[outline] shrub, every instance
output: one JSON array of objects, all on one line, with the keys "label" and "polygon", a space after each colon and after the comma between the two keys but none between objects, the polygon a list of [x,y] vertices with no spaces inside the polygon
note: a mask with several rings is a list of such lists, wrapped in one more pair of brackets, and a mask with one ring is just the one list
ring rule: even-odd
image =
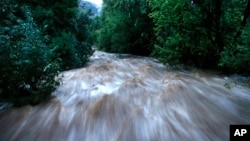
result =
[{"label": "shrub", "polygon": [[16,5],[15,1],[9,0],[11,1],[5,1],[1,3],[1,9],[5,12],[1,14],[0,31],[0,69],[1,76],[0,81],[0,87],[1,85],[0,96],[1,100],[6,100],[12,102],[17,106],[28,104],[36,104],[44,100],[49,98],[51,93],[55,89],[59,82],[54,79],[58,73],[59,67],[56,62],[51,60],[52,53],[46,45],[39,29],[33,20],[32,15],[29,8],[25,6]]}]

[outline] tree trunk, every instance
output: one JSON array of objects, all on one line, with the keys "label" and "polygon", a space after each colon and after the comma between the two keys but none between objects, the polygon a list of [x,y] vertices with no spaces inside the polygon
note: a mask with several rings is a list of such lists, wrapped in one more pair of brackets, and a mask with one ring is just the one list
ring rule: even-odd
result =
[{"label": "tree trunk", "polygon": [[239,31],[237,33],[235,37],[234,41],[238,41],[236,40],[241,36],[242,32],[242,30],[246,25],[247,24],[247,20],[250,14],[250,0],[248,0],[248,2],[244,12],[243,15],[244,16],[242,22],[241,23],[241,27]]},{"label": "tree trunk", "polygon": [[222,8],[222,0],[213,0],[214,10],[214,18],[215,34],[215,41],[217,48],[218,46],[217,53],[220,53],[223,49],[224,44],[223,39],[221,33],[221,24]]}]

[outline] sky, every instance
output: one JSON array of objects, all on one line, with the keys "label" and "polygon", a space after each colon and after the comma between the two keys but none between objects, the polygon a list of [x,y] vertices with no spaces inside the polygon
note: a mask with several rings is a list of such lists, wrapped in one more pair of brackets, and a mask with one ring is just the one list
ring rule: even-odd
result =
[{"label": "sky", "polygon": [[102,4],[102,0],[85,0],[93,3],[94,3],[98,6],[101,6]]}]

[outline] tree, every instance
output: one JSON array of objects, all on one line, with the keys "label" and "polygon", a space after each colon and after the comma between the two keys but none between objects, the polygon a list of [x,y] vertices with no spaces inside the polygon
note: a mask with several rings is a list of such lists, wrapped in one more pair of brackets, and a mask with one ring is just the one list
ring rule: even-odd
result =
[{"label": "tree", "polygon": [[245,25],[246,27],[248,16],[249,18],[250,12],[250,1],[248,0],[248,2],[243,15],[244,16],[242,21],[241,24],[241,28],[237,33],[235,39],[236,41],[237,39],[238,38],[239,38],[242,33],[241,30],[244,29]]},{"label": "tree", "polygon": [[228,27],[229,27],[233,28],[232,33],[230,36],[226,36],[230,41],[229,43],[229,40],[224,48],[224,49],[221,53],[221,57],[220,59],[219,66],[224,68],[223,69],[227,72],[233,72],[240,73],[249,74],[250,70],[250,47],[249,49],[250,43],[250,26],[249,22],[247,22],[249,15],[250,2],[245,1],[241,0],[236,0],[231,2],[234,7],[231,11],[227,10],[226,14],[230,16],[225,16],[229,22],[227,23]]},{"label": "tree", "polygon": [[98,30],[97,37],[97,44],[99,47],[101,49],[112,52],[119,52],[136,54],[143,55],[149,55],[152,50],[153,40],[154,42],[153,28],[153,24],[152,20],[148,17],[148,13],[152,10],[150,9],[146,0],[117,0],[119,1],[104,0],[103,7],[100,19],[101,28]]},{"label": "tree", "polygon": [[50,1],[42,1],[36,0],[38,1],[28,0],[21,0],[20,3],[31,6],[32,11],[34,20],[42,31],[43,34],[46,38],[46,44],[50,47],[54,54],[54,59],[61,60],[60,62],[62,70],[66,70],[83,66],[87,62],[89,57],[93,52],[91,48],[91,44],[92,43],[88,42],[89,29],[88,29],[91,22],[90,18],[91,14],[87,10],[83,10],[84,6],[78,6],[78,0],[72,0]]},{"label": "tree", "polygon": [[51,94],[59,84],[59,80],[54,80],[60,71],[83,66],[88,61],[88,57],[92,54],[92,50],[88,41],[87,42],[89,31],[88,27],[90,22],[89,13],[78,7],[78,1],[76,0],[47,1],[31,0],[22,0],[18,1],[14,0],[4,0],[0,2],[0,8],[1,10],[0,17],[0,71],[1,75],[0,80],[0,101],[8,101],[14,103],[14,105],[19,106],[27,104],[37,104],[51,97]]},{"label": "tree", "polygon": [[[153,11],[148,15],[153,19],[155,26],[154,31],[155,31],[157,40],[154,46],[154,55],[162,61],[173,65],[181,63],[205,68],[222,69],[225,71],[231,71],[238,72],[249,71],[249,59],[247,59],[247,55],[249,55],[249,49],[245,46],[248,46],[249,36],[243,35],[241,37],[246,39],[240,41],[234,42],[234,38],[240,27],[241,17],[244,15],[239,11],[244,11],[246,2],[239,0],[228,1],[224,0],[200,0],[196,1],[178,0],[148,0]],[[245,34],[249,33],[247,27],[242,30]],[[238,61],[234,61],[229,58],[235,58]],[[245,66],[241,64],[245,62]]]},{"label": "tree", "polygon": [[27,6],[21,6],[17,4],[14,0],[10,0],[1,2],[1,9],[4,11],[1,13],[0,32],[0,55],[0,71],[1,75],[0,80],[0,100],[6,100],[12,102],[17,106],[29,103],[30,104],[36,104],[50,97],[50,93],[55,89],[59,82],[53,79],[58,73],[59,67],[51,58],[51,53],[48,46],[45,45],[44,39],[39,29],[35,23],[32,17],[30,10]]}]

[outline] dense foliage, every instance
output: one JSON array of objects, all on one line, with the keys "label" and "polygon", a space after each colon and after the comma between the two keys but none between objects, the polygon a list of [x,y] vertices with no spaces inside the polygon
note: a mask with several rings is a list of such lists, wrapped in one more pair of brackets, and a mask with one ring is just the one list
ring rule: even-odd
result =
[{"label": "dense foliage", "polygon": [[5,100],[13,102],[17,105],[27,104],[25,103],[35,104],[50,97],[50,93],[55,89],[59,82],[53,78],[61,71],[83,66],[88,60],[88,58],[92,53],[90,42],[94,41],[99,48],[106,51],[113,52],[128,53],[140,55],[151,55],[157,58],[161,61],[172,65],[179,64],[185,64],[211,69],[219,69],[224,72],[243,73],[249,74],[250,70],[250,25],[249,21],[250,7],[250,0],[244,0],[138,0],[103,0],[104,4],[100,16],[94,16],[88,10],[81,8],[85,5],[78,5],[79,0],[62,0],[58,1],[34,0],[1,0],[0,5],[0,71],[1,75],[0,80],[0,101]]},{"label": "dense foliage", "polygon": [[249,46],[250,38],[250,25],[248,21],[248,17],[250,12],[249,1],[245,0],[233,0],[229,1],[225,0],[117,0],[119,1],[104,0],[104,5],[101,16],[97,18],[99,21],[100,26],[95,32],[98,48],[112,52],[120,52],[142,54],[146,51],[161,61],[172,65],[179,64],[186,64],[202,68],[219,69],[225,72],[250,73],[250,50]]},{"label": "dense foliage", "polygon": [[109,0],[104,0],[104,3],[101,16],[99,17],[101,28],[96,32],[97,36],[97,44],[100,49],[112,52],[120,52],[136,54],[143,55],[149,55],[152,49],[153,41],[151,40],[153,37],[153,27],[152,29],[153,24],[152,20],[147,16],[150,11],[149,6],[147,2],[142,0],[115,0],[117,1]]},{"label": "dense foliage", "polygon": [[59,59],[61,64],[62,69],[69,69],[82,66],[87,61],[89,56],[92,53],[91,46],[87,41],[88,36],[89,32],[88,31],[88,27],[91,22],[90,16],[92,15],[82,8],[84,6],[78,6],[78,0],[69,0],[51,1],[29,0],[21,0],[22,3],[29,5],[32,9],[33,17],[36,22],[41,30],[46,39],[46,43],[50,46],[54,54],[54,58]]},{"label": "dense foliage", "polygon": [[55,76],[62,70],[69,69],[82,66],[88,60],[88,56],[91,55],[92,51],[88,42],[87,41],[88,27],[87,27],[90,22],[89,13],[79,8],[77,4],[77,0],[49,1],[19,0],[21,1],[11,0],[5,0],[0,2],[0,55],[0,71],[1,75],[0,80],[0,101],[7,101],[12,102],[17,106],[25,104],[36,104],[49,98],[51,93],[59,83],[59,80],[55,80]]},{"label": "dense foliage", "polygon": [[[231,1],[221,0],[199,0],[195,1],[177,0],[150,0],[150,4],[154,11],[149,15],[154,19],[155,27],[155,31],[157,36],[157,40],[155,44],[155,52],[157,57],[162,61],[174,64],[178,63],[182,63],[208,68],[218,68],[218,65],[225,70],[236,72],[250,72],[250,52],[249,47],[250,35],[249,24],[242,26],[241,23],[244,15],[242,11],[245,10],[247,2],[243,0],[235,0]],[[240,29],[243,33],[236,38],[236,35]]]}]

